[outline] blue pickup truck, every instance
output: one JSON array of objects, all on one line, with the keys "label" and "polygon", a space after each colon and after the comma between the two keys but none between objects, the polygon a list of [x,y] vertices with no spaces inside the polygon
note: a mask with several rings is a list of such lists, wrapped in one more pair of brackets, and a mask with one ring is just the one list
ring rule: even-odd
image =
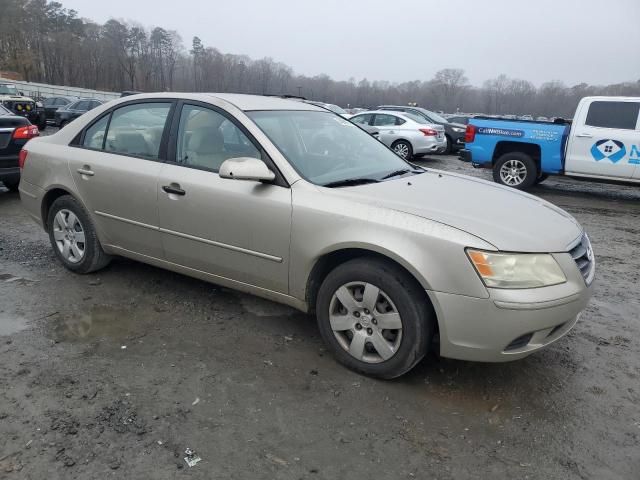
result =
[{"label": "blue pickup truck", "polygon": [[460,159],[471,162],[474,167],[492,169],[495,182],[515,188],[525,189],[545,180],[549,175],[563,175],[577,178],[630,183],[640,183],[640,98],[626,97],[586,97],[581,100],[571,123],[563,121],[543,122],[509,120],[481,117],[470,118],[465,137],[465,149],[460,152]]}]

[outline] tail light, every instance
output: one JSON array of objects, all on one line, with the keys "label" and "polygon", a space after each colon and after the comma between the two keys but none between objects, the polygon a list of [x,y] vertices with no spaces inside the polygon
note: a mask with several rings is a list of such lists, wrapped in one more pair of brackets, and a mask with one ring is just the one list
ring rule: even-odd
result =
[{"label": "tail light", "polygon": [[473,125],[469,124],[468,124],[466,128],[465,136],[464,141],[466,143],[472,143],[475,139],[475,138],[477,127]]},{"label": "tail light", "polygon": [[426,136],[437,136],[437,131],[431,128],[422,128],[418,130],[423,133]]},{"label": "tail light", "polygon": [[19,153],[19,166],[20,170],[23,170],[27,158],[28,152],[27,150],[23,149],[21,149]]},{"label": "tail light", "polygon": [[29,125],[21,127],[15,129],[12,136],[13,139],[30,139],[39,136],[39,131],[37,126],[33,125]]}]

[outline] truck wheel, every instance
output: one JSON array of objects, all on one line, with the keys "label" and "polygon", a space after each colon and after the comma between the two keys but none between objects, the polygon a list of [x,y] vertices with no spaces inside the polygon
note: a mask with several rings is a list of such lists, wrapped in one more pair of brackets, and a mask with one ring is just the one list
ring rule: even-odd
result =
[{"label": "truck wheel", "polygon": [[399,140],[394,142],[391,147],[394,152],[399,156],[405,160],[410,160],[413,156],[413,152],[412,147],[410,143],[404,140]]},{"label": "truck wheel", "polygon": [[390,262],[369,258],[358,258],[340,265],[328,274],[320,287],[316,304],[317,321],[322,338],[340,363],[362,374],[388,379],[397,377],[410,370],[426,355],[434,333],[435,317],[432,308],[419,284],[405,272]]},{"label": "truck wheel", "polygon": [[99,241],[92,221],[83,206],[75,199],[67,194],[55,200],[50,208],[47,220],[47,227],[54,252],[66,268],[77,273],[85,274],[104,268],[112,258],[104,252]]},{"label": "truck wheel", "polygon": [[538,170],[536,164],[530,156],[521,152],[511,152],[505,154],[498,158],[493,168],[493,177],[495,182],[507,186],[518,189],[527,189],[534,185],[538,176]]}]

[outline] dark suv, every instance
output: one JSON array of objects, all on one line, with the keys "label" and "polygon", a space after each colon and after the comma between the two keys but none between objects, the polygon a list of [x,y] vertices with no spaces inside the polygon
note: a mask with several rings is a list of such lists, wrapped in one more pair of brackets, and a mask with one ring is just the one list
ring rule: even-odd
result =
[{"label": "dark suv", "polygon": [[436,113],[420,107],[399,106],[389,105],[377,106],[377,110],[388,110],[413,113],[425,118],[428,122],[442,125],[445,130],[445,134],[447,141],[447,146],[444,153],[453,153],[464,148],[464,139],[467,125],[450,122],[445,118]]},{"label": "dark suv", "polygon": [[27,118],[17,115],[0,105],[0,181],[11,191],[16,191],[18,187],[20,177],[19,158],[20,151],[27,141],[31,138],[38,136],[39,132],[37,126],[31,124]]}]

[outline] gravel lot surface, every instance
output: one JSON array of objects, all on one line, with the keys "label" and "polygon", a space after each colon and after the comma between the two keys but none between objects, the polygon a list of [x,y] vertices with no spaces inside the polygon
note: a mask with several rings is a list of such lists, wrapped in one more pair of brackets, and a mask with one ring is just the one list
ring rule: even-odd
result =
[{"label": "gravel lot surface", "polygon": [[[640,470],[640,302],[639,287],[640,189],[551,178],[531,192],[567,209],[587,228],[598,259],[596,295],[572,333],[546,350],[510,364],[477,364],[429,357],[403,378],[386,382],[361,377],[339,366],[324,349],[313,318],[276,304],[128,260],[118,260],[100,273],[81,277],[65,270],[54,258],[46,235],[22,212],[17,195],[0,190],[0,478],[19,479],[189,478],[216,479],[394,479],[407,478],[638,479]],[[490,177],[451,156],[423,160],[423,165]],[[194,449],[202,460],[191,468],[184,462],[186,448]]]}]

